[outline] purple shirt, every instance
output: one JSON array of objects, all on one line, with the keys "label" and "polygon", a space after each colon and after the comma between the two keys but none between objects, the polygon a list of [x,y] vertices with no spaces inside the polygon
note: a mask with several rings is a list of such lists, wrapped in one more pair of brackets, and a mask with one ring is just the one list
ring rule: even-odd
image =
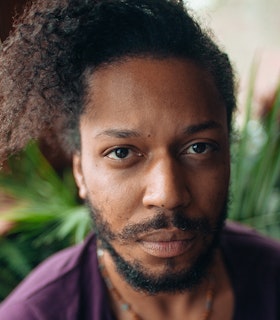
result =
[{"label": "purple shirt", "polygon": [[[54,255],[34,270],[0,306],[0,320],[113,320],[106,294],[106,289],[98,269],[95,238],[92,234],[84,243],[64,250]],[[221,239],[221,246],[232,283],[235,297],[235,303],[234,320],[280,320],[280,244],[270,239],[261,236],[255,232],[236,224],[230,224],[225,227]]]}]

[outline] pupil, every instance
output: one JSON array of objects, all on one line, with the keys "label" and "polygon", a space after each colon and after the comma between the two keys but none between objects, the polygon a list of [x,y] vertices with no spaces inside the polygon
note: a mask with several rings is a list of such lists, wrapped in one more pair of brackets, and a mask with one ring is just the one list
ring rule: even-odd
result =
[{"label": "pupil", "polygon": [[116,149],[115,153],[118,158],[123,158],[127,157],[129,150],[125,148],[120,148]]},{"label": "pupil", "polygon": [[193,145],[193,150],[197,153],[201,153],[205,152],[206,148],[206,145],[202,143],[197,144]]}]

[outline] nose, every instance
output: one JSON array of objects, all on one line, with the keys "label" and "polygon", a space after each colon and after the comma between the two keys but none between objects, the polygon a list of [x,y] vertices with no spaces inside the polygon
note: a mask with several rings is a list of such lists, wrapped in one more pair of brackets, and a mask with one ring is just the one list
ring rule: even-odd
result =
[{"label": "nose", "polygon": [[180,207],[188,207],[190,200],[190,193],[187,187],[187,183],[185,173],[183,168],[173,159],[165,157],[153,163],[149,169],[146,176],[145,183],[145,192],[143,196],[143,205],[150,208],[153,207],[159,207],[164,208],[170,210]]}]

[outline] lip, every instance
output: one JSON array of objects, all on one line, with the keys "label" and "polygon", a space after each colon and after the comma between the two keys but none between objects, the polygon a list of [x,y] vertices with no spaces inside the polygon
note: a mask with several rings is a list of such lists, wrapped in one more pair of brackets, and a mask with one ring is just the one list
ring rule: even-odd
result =
[{"label": "lip", "polygon": [[140,241],[155,242],[178,241],[183,240],[191,240],[195,237],[195,233],[190,231],[182,231],[178,229],[160,229],[162,230],[157,230],[149,233],[139,238]]},{"label": "lip", "polygon": [[166,232],[158,232],[151,234],[147,235],[142,239],[138,241],[143,251],[155,257],[162,258],[170,258],[178,256],[183,254],[190,250],[193,247],[196,236],[190,232],[184,233],[179,230],[179,233],[164,231]]}]

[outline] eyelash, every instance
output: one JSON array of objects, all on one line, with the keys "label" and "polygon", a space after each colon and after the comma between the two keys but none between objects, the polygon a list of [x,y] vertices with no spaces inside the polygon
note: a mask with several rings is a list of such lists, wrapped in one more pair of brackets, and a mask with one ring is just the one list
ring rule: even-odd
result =
[{"label": "eyelash", "polygon": [[126,156],[122,158],[123,157],[119,157],[115,156],[117,157],[115,158],[111,156],[110,158],[111,153],[112,155],[114,152],[116,156],[116,153],[119,150],[127,151],[129,153],[134,153],[136,156],[141,157],[142,155],[141,153],[134,150],[132,149],[134,148],[123,146],[125,147],[116,147],[112,149],[105,154],[105,156],[113,160],[121,161],[124,160],[129,159],[132,155],[128,157]]},{"label": "eyelash", "polygon": [[[198,142],[189,146],[184,150],[188,151],[190,148],[199,147],[204,147],[205,150],[201,152],[186,152],[186,154],[195,154],[193,155],[207,154],[208,152],[217,151],[218,147],[217,145],[213,143],[203,142]],[[185,152],[182,153],[185,154]]]},{"label": "eyelash", "polygon": [[[128,146],[119,146],[121,147],[116,147],[108,151],[108,152],[104,155],[110,159],[120,161],[126,160],[133,156],[134,155],[130,153],[134,153],[137,157],[141,157],[144,155],[141,153],[136,151],[132,148]],[[209,152],[215,151],[219,148],[216,144],[212,143],[203,142],[199,142],[193,144],[189,146],[181,153],[182,155],[186,154],[195,155],[201,155],[206,154]],[[200,152],[188,152],[189,149],[190,151],[190,148],[194,148],[195,147],[201,148],[201,147],[205,149]],[[125,151],[124,157],[120,157],[115,153],[118,151]],[[109,156],[113,154],[114,152],[116,156]]]}]

